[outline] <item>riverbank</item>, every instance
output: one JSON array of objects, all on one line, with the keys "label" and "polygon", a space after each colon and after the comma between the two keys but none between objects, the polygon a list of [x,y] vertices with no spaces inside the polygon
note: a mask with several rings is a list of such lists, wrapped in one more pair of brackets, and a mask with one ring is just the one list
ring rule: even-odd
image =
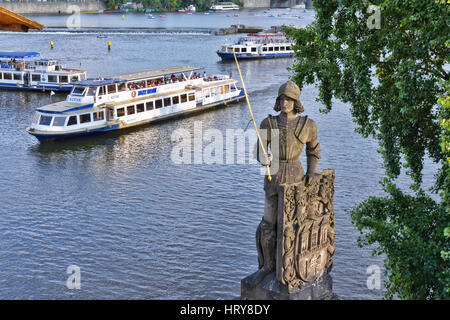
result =
[{"label": "riverbank", "polygon": [[106,6],[104,2],[100,1],[90,2],[63,2],[57,1],[55,2],[49,2],[9,3],[0,2],[0,6],[17,13],[26,15],[29,14],[37,14],[60,15],[69,15],[77,12],[82,13],[97,12],[102,10],[106,10]]},{"label": "riverbank", "polygon": [[[102,1],[75,2],[57,1],[53,1],[51,2],[13,2],[15,3],[7,2],[0,2],[0,6],[20,14],[36,14],[59,15],[69,15],[77,12],[82,13],[97,13],[108,9],[106,6],[106,2]],[[273,2],[266,0],[244,0],[242,8],[245,9],[252,9],[287,8],[295,6],[295,1],[278,0]],[[145,9],[141,10],[145,12]]]}]

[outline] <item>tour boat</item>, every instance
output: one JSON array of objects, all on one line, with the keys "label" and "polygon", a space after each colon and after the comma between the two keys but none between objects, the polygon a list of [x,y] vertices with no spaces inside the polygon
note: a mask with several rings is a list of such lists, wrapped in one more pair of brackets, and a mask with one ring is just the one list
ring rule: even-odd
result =
[{"label": "tour boat", "polygon": [[217,54],[223,59],[221,60],[234,59],[234,53],[236,54],[236,58],[240,59],[257,58],[267,58],[288,57],[293,55],[294,51],[292,50],[293,42],[287,39],[284,33],[278,33],[272,34],[266,33],[264,34],[248,34],[247,37],[241,38],[234,44],[223,44],[220,50],[217,50]]},{"label": "tour boat", "polygon": [[26,131],[41,141],[60,139],[84,135],[113,131],[204,111],[219,106],[239,101],[245,98],[243,90],[237,87],[237,81],[226,75],[209,76],[195,72],[203,68],[187,66],[180,66],[96,79],[89,79],[76,83],[65,101],[58,102],[38,108],[35,113],[31,126]]},{"label": "tour boat", "polygon": [[86,72],[82,70],[64,68],[56,59],[42,59],[39,52],[0,52],[0,88],[27,90],[39,90],[43,91],[47,90],[58,91],[71,91],[73,83],[86,79]]},{"label": "tour boat", "polygon": [[210,11],[216,11],[214,12],[224,11],[239,10],[239,5],[235,4],[232,2],[219,2],[216,4],[213,3],[210,8]]}]

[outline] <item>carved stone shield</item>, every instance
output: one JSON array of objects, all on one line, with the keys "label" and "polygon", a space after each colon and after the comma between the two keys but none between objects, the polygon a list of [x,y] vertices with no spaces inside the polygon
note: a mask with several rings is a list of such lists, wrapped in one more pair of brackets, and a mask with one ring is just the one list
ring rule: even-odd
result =
[{"label": "carved stone shield", "polygon": [[281,186],[279,191],[277,245],[277,268],[276,273],[278,281],[288,286],[288,292],[293,292],[304,285],[312,282],[331,271],[332,261],[332,256],[334,252],[334,212],[333,208],[334,188],[334,170],[325,170],[319,173],[319,178],[314,180],[312,184],[307,187],[302,183]]}]

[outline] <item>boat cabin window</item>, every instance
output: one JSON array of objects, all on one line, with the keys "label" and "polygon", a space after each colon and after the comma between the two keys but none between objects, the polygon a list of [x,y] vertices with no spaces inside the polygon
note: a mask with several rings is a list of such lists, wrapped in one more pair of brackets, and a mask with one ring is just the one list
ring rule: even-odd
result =
[{"label": "boat cabin window", "polygon": [[273,47],[269,47],[268,50],[269,51],[273,51],[274,48]]},{"label": "boat cabin window", "polygon": [[41,74],[32,74],[32,81],[39,82],[41,78],[40,75]]},{"label": "boat cabin window", "polygon": [[164,98],[164,107],[170,106],[171,104],[171,99],[169,96],[168,98]]},{"label": "boat cabin window", "polygon": [[137,103],[136,108],[137,113],[144,112],[145,110],[145,108],[144,103],[140,103],[142,104],[138,104]]},{"label": "boat cabin window", "polygon": [[279,47],[275,47],[274,50],[275,51],[279,51],[281,49]]},{"label": "boat cabin window", "polygon": [[240,52],[240,48],[234,48],[234,52],[239,53]]},{"label": "boat cabin window", "polygon": [[67,126],[76,125],[78,124],[77,117],[75,114],[74,116],[70,116],[68,121]]},{"label": "boat cabin window", "polygon": [[155,101],[155,105],[156,109],[163,107],[162,106],[162,101],[163,100],[159,99]]},{"label": "boat cabin window", "polygon": [[234,52],[233,51],[233,48],[232,47],[228,47],[228,50],[226,50],[230,53]]},{"label": "boat cabin window", "polygon": [[241,48],[241,52],[247,52],[247,48]]},{"label": "boat cabin window", "polygon": [[189,96],[189,101],[194,101],[195,99],[195,94],[194,93],[190,93]]},{"label": "boat cabin window", "polygon": [[175,104],[179,104],[179,96],[175,96],[173,97],[172,98],[172,104],[177,105]]},{"label": "boat cabin window", "polygon": [[47,116],[41,115],[40,121],[39,124],[42,125],[49,126],[51,122],[53,117],[51,116]]},{"label": "boat cabin window", "polygon": [[286,50],[291,50],[290,46],[288,46],[287,45]]},{"label": "boat cabin window", "polygon": [[122,83],[118,84],[118,91],[120,92],[125,91],[127,90],[126,85],[126,83]]},{"label": "boat cabin window", "polygon": [[0,79],[3,79],[3,73],[0,72]]},{"label": "boat cabin window", "polygon": [[10,73],[4,73],[4,79],[7,80],[12,80],[12,74]]},{"label": "boat cabin window", "polygon": [[14,80],[22,80],[22,74],[18,73],[14,73]]},{"label": "boat cabin window", "polygon": [[57,76],[55,75],[49,75],[48,78],[48,82],[51,82],[56,83],[57,81]]},{"label": "boat cabin window", "polygon": [[264,53],[265,52],[267,51],[267,47],[264,47],[262,48]]},{"label": "boat cabin window", "polygon": [[63,127],[65,123],[66,117],[55,116],[52,126],[54,126]]},{"label": "boat cabin window", "polygon": [[115,84],[112,84],[107,86],[108,92],[108,94],[115,93],[117,92],[117,89]]},{"label": "boat cabin window", "polygon": [[102,87],[99,87],[99,96],[107,94],[106,93],[106,88],[104,86],[100,86]]},{"label": "boat cabin window", "polygon": [[280,47],[280,51],[285,51],[285,47]]},{"label": "boat cabin window", "polygon": [[91,114],[89,113],[85,114],[80,115],[80,124],[91,122]]},{"label": "boat cabin window", "polygon": [[225,85],[224,88],[225,90],[224,91],[225,93],[229,93],[230,91],[230,85]]},{"label": "boat cabin window", "polygon": [[84,95],[84,94],[86,87],[79,87],[75,86],[73,89],[71,94],[74,95],[80,96]]},{"label": "boat cabin window", "polygon": [[93,115],[94,121],[99,121],[104,120],[104,112],[102,111],[98,111],[100,112],[94,112]]},{"label": "boat cabin window", "polygon": [[70,81],[73,82],[79,81],[79,78],[76,74],[75,76],[71,76]]},{"label": "boat cabin window", "polygon": [[131,115],[135,114],[135,106],[133,105],[131,105],[127,107],[127,115]]},{"label": "boat cabin window", "polygon": [[68,83],[68,76],[59,76],[59,82],[64,83]]},{"label": "boat cabin window", "polygon": [[131,90],[136,90],[141,89],[146,87],[146,81],[145,80],[141,81],[128,83],[128,88]]},{"label": "boat cabin window", "polygon": [[117,117],[120,117],[125,116],[125,110],[122,106],[122,108],[118,108],[117,111]]},{"label": "boat cabin window", "polygon": [[87,96],[94,96],[96,95],[97,87],[89,87],[88,89]]},{"label": "boat cabin window", "polygon": [[149,111],[154,109],[154,102],[152,101],[150,101],[146,103],[146,111]]},{"label": "boat cabin window", "polygon": [[252,47],[251,50],[251,52],[256,52],[257,50],[257,48],[256,47]]},{"label": "boat cabin window", "polygon": [[181,103],[183,103],[187,102],[187,94],[183,94],[179,97],[181,98]]}]

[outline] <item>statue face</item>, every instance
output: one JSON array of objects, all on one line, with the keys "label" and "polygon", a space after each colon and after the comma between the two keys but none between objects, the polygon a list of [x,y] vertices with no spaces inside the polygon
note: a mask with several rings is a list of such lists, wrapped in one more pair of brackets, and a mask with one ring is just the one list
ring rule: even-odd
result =
[{"label": "statue face", "polygon": [[283,94],[280,98],[280,102],[281,112],[288,114],[294,111],[294,100],[284,95]]}]

